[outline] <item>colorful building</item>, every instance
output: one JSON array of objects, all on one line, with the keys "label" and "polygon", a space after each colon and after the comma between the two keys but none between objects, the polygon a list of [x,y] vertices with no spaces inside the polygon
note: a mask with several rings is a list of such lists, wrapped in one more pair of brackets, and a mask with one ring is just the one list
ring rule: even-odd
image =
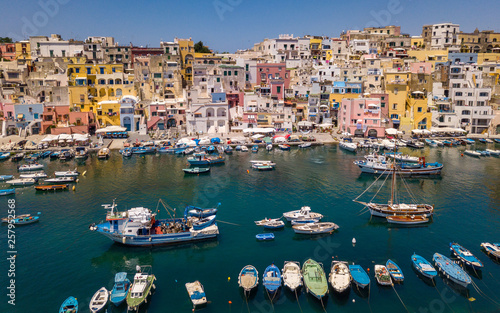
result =
[{"label": "colorful building", "polygon": [[372,98],[359,98],[357,99],[343,99],[338,112],[338,119],[339,129],[352,135],[364,137],[384,137],[385,128],[382,124],[382,118],[380,104],[380,99]]}]

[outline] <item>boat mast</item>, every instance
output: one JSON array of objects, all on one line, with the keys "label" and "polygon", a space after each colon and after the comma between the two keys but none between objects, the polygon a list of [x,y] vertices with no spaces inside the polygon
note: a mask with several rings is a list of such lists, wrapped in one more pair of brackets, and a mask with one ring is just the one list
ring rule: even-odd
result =
[{"label": "boat mast", "polygon": [[389,203],[391,205],[395,204],[394,203],[394,199],[395,183],[396,162],[396,144],[394,147],[394,148],[393,169],[391,187],[391,197]]}]

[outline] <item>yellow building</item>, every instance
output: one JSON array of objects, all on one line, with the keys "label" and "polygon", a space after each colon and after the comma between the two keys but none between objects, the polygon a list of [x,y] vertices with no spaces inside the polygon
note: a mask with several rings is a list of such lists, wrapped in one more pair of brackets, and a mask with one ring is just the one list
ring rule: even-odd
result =
[{"label": "yellow building", "polygon": [[411,130],[411,123],[407,118],[406,105],[406,101],[408,94],[408,82],[410,73],[408,72],[395,69],[391,70],[389,69],[384,71],[385,91],[388,95],[388,104],[389,116],[393,123],[394,127],[404,131]]},{"label": "yellow building", "polygon": [[410,117],[409,123],[407,123],[411,125],[411,129],[426,129],[430,130],[431,126],[432,113],[428,109],[428,99],[421,94],[413,93],[408,96],[406,103],[406,109],[410,114],[409,119]]},{"label": "yellow building", "polygon": [[323,39],[321,37],[315,38],[317,37],[313,37],[311,38],[310,39],[310,48],[311,56],[315,59],[319,59],[321,56],[322,47],[322,43]]},{"label": "yellow building", "polygon": [[195,62],[194,63],[198,65],[213,64],[221,64],[222,62],[222,57],[216,55],[212,53],[194,53],[195,58]]},{"label": "yellow building", "polygon": [[187,39],[183,39],[175,38],[174,42],[178,44],[180,52],[181,58],[181,74],[183,75],[184,79],[188,84],[192,84],[193,76],[193,66],[195,53],[194,48],[194,43],[191,38]]},{"label": "yellow building", "polygon": [[123,64],[81,64],[68,64],[68,83],[70,106],[72,110],[84,112],[93,111],[101,127],[112,125],[120,125],[120,106],[119,101],[122,96],[127,95],[137,96],[134,86],[134,75],[123,73]]},{"label": "yellow building", "polygon": [[427,62],[431,63],[433,72],[435,69],[435,64],[438,63],[446,63],[448,60],[448,51],[447,49],[445,50],[408,50],[408,56],[411,58],[416,58],[418,61],[423,62]]},{"label": "yellow building", "polygon": [[500,62],[500,53],[478,53],[477,56],[477,64],[481,65],[485,62]]},{"label": "yellow building", "polygon": [[414,47],[412,46],[419,48],[423,47],[424,43],[424,41],[423,37],[419,36],[416,36],[411,38],[411,46]]},{"label": "yellow building", "polygon": [[31,65],[31,53],[30,42],[28,41],[20,41],[15,43],[15,59],[17,60],[18,64],[24,64]]}]

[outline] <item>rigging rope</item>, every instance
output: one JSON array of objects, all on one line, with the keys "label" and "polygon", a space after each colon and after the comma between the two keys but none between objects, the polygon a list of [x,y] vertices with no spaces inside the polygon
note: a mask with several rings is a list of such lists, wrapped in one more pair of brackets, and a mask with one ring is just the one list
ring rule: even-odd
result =
[{"label": "rigging rope", "polygon": [[377,177],[377,178],[366,190],[353,200],[354,201],[356,201],[358,199],[372,187],[383,175],[386,171],[386,169],[381,175]]}]

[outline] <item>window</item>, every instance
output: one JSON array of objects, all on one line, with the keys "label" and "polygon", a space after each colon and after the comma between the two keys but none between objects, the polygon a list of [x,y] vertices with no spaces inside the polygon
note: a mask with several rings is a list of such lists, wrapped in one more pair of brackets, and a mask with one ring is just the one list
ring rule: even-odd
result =
[{"label": "window", "polygon": [[104,67],[101,67],[100,70],[100,74],[104,74]]},{"label": "window", "polygon": [[66,51],[64,50],[62,50],[62,57],[65,57],[66,55]]},{"label": "window", "polygon": [[224,76],[227,76],[227,71],[224,71]]},{"label": "window", "polygon": [[422,112],[422,107],[418,107],[417,110],[417,112]]},{"label": "window", "polygon": [[462,92],[457,92],[456,91],[455,96],[462,96],[463,95]]},{"label": "window", "polygon": [[76,67],[75,69],[75,73],[80,73],[80,68]]},{"label": "window", "polygon": [[55,51],[51,50],[48,52],[50,53],[50,57],[54,57],[54,52]]},{"label": "window", "polygon": [[478,96],[483,97],[488,97],[488,93],[486,92],[482,92],[478,94],[480,95]]},{"label": "window", "polygon": [[112,69],[112,73],[115,73],[116,72],[116,68],[114,66]]},{"label": "window", "polygon": [[80,102],[84,102],[85,100],[85,95],[84,94],[80,94]]},{"label": "window", "polygon": [[89,66],[87,69],[87,74],[91,74],[91,69]]},{"label": "window", "polygon": [[398,119],[398,114],[391,114],[391,119]]},{"label": "window", "polygon": [[277,86],[277,93],[281,93],[281,86]]},{"label": "window", "polygon": [[397,109],[397,103],[393,103],[393,105],[392,109],[395,110]]},{"label": "window", "polygon": [[238,71],[235,71],[234,74],[236,77],[238,75]]},{"label": "window", "polygon": [[220,81],[220,77],[217,77],[216,81],[219,83]]},{"label": "window", "polygon": [[386,102],[385,104],[385,102],[381,102],[381,107],[385,107]]}]

